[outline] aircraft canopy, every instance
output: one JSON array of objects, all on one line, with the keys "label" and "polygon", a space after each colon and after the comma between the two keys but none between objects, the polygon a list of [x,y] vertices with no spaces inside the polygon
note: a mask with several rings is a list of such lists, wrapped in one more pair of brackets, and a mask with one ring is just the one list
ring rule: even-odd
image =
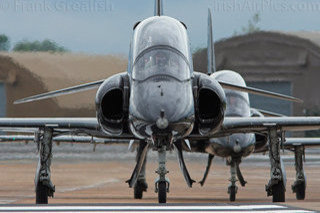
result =
[{"label": "aircraft canopy", "polygon": [[168,46],[174,48],[180,52],[189,60],[190,57],[189,42],[186,29],[183,24],[181,24],[178,20],[165,16],[159,16],[161,17],[155,16],[157,17],[152,17],[145,20],[138,25],[135,30],[133,38],[133,58],[134,60],[145,50],[151,47],[158,46]]}]

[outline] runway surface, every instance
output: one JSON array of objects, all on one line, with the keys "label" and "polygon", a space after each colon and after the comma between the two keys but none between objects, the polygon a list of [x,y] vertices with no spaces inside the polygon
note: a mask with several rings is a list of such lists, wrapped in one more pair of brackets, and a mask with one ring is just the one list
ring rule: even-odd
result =
[{"label": "runway surface", "polygon": [[216,213],[221,213],[230,212],[234,213],[243,212],[253,212],[282,213],[293,213],[297,212],[302,213],[310,213],[315,211],[312,211],[294,208],[282,205],[266,204],[246,204],[240,205],[238,204],[232,205],[212,204],[208,205],[198,204],[176,205],[172,204],[162,205],[150,205],[128,204],[126,205],[122,204],[120,205],[52,205],[44,206],[26,205],[4,206],[0,206],[0,212],[67,212],[126,212],[130,213],[139,211],[140,212],[150,212],[155,213],[162,212],[173,212],[177,213],[188,212],[198,213],[202,212],[209,213],[211,212]]},{"label": "runway surface", "polygon": [[[154,181],[157,176],[155,172],[157,166],[156,155],[151,153],[148,157],[147,172],[148,191],[144,195],[142,200],[133,200],[133,190],[124,182],[128,180],[135,165],[134,153],[128,152],[126,147],[121,148],[100,146],[97,147],[97,152],[92,152],[92,146],[84,147],[76,145],[68,146],[54,147],[54,158],[52,162],[52,180],[56,187],[55,197],[48,200],[50,204],[62,206],[73,204],[77,207],[84,204],[107,206],[114,204],[132,205],[141,204],[157,204],[157,195],[154,191]],[[213,165],[204,188],[196,182],[191,189],[186,185],[174,153],[168,155],[168,176],[171,182],[167,200],[169,204],[187,205],[192,204],[227,206],[250,205],[273,205],[271,197],[267,197],[264,186],[269,182],[270,170],[268,157],[260,155],[244,159],[240,166],[248,184],[244,187],[239,186],[236,203],[230,203],[227,188],[229,184],[229,169],[222,159],[214,159]],[[26,145],[22,144],[15,147],[3,146],[0,150],[0,204],[9,205],[34,204],[35,200],[34,185],[34,177],[37,164],[37,155],[33,144]],[[291,190],[291,185],[295,180],[294,162],[291,154],[286,154],[287,185],[286,202],[279,205],[290,206],[310,210],[320,211],[320,163],[318,153],[308,157],[305,166],[305,170],[307,177],[307,187],[306,200],[298,202]],[[196,155],[186,154],[186,163],[192,178],[197,181],[201,181],[206,165],[207,159],[205,155]],[[258,209],[239,209],[233,211],[263,211]],[[280,208],[284,212],[291,212],[293,208]],[[214,209],[221,212],[231,210],[225,209]],[[91,211],[89,208],[82,211]],[[16,156],[20,160],[14,160]]]}]

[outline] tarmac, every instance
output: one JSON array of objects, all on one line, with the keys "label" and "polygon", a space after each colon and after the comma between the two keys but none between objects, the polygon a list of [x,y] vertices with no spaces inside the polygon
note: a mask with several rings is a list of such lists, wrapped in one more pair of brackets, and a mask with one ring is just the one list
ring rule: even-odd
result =
[{"label": "tarmac", "polygon": [[[59,149],[64,150],[74,149],[77,145],[73,147],[56,148],[52,165],[52,180],[56,187],[55,197],[49,199],[49,204],[104,205],[123,204],[127,205],[136,204],[157,204],[157,195],[154,191],[154,181],[157,176],[155,172],[157,167],[156,154],[149,155],[147,167],[147,180],[149,187],[142,200],[133,200],[133,190],[124,182],[129,179],[135,164],[134,153],[129,153],[123,157],[126,147],[116,152],[117,148],[109,147],[107,153],[100,156],[102,151],[95,153],[91,151],[87,153],[80,148],[76,149],[74,157],[67,157],[58,154]],[[167,166],[169,171],[168,176],[171,182],[167,202],[171,204],[232,205],[272,205],[272,197],[267,197],[264,186],[269,182],[270,168],[267,156],[255,156],[244,159],[241,165],[243,174],[248,184],[244,187],[239,186],[236,203],[230,203],[227,188],[229,184],[229,167],[225,165],[223,159],[215,159],[206,183],[202,188],[197,182],[190,189],[186,184],[174,154],[169,154]],[[34,204],[35,200],[34,183],[34,177],[37,164],[37,155],[25,152],[25,159],[21,150],[32,145],[19,144],[14,148],[5,147],[0,151],[0,204]],[[292,155],[287,154],[289,159],[285,161],[287,177],[286,203],[278,204],[287,206],[320,211],[320,161],[315,154],[308,158],[304,166],[307,179],[307,192],[305,201],[297,201],[291,190],[291,185],[295,180],[295,170]],[[186,163],[192,178],[197,181],[201,180],[205,169],[207,160],[205,155],[198,155],[186,154]],[[14,160],[15,152],[20,152],[19,160]],[[9,155],[11,159],[1,158],[1,156]],[[103,146],[98,146],[96,150],[104,150]],[[114,156],[111,158],[103,159],[103,156]],[[6,149],[11,149],[10,153],[4,153]]]},{"label": "tarmac", "polygon": [[90,212],[94,213],[99,212],[119,212],[124,213],[141,212],[164,213],[168,212],[181,213],[191,213],[189,212],[198,213],[226,213],[230,212],[235,213],[251,212],[260,213],[262,212],[267,213],[310,213],[315,211],[301,209],[277,204],[237,204],[229,205],[212,203],[214,204],[124,204],[108,204],[100,205],[102,204],[78,205],[51,205],[53,204],[45,205],[8,205],[0,206],[0,212],[35,212],[39,213],[46,212]]}]

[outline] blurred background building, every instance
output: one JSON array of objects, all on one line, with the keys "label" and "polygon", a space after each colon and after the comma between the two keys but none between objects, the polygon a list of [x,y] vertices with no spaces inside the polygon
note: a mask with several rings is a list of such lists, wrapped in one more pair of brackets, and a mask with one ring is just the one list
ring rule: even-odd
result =
[{"label": "blurred background building", "polygon": [[[217,70],[234,70],[240,73],[244,78],[249,86],[260,88],[284,94],[295,96],[304,100],[303,104],[289,102],[258,96],[252,95],[250,100],[253,107],[260,109],[268,110],[286,115],[294,115],[317,114],[320,104],[320,96],[319,94],[320,86],[319,82],[320,78],[320,32],[299,32],[295,33],[267,32],[260,31],[219,41],[215,45]],[[201,71],[206,72],[207,68],[206,49],[200,49],[194,55],[194,69]]]},{"label": "blurred background building", "polygon": [[126,71],[126,67],[127,59],[122,56],[114,56],[110,55],[106,56],[64,53],[43,53],[45,52],[33,53],[0,53],[0,116],[14,117],[53,116],[66,116],[72,117],[79,116],[83,117],[90,116],[95,116],[95,96],[96,90],[89,91],[71,95],[35,102],[18,105],[14,105],[13,102],[18,99],[29,96],[50,91],[85,83],[106,78],[116,73]]}]

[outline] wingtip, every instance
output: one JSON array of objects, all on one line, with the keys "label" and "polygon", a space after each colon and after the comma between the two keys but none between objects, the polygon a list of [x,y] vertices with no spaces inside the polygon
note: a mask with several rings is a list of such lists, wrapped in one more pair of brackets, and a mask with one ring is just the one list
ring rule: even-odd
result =
[{"label": "wingtip", "polygon": [[297,103],[299,103],[303,104],[304,102],[304,100],[297,98]]},{"label": "wingtip", "polygon": [[16,100],[12,103],[15,105],[26,103],[31,101],[30,100],[26,98],[23,98],[21,99]]},{"label": "wingtip", "polygon": [[17,105],[22,103],[21,100],[17,100],[12,103],[15,105]]},{"label": "wingtip", "polygon": [[[291,96],[292,101],[297,102],[295,103],[300,103],[300,104],[304,103],[304,100],[300,99],[301,98],[293,97]],[[290,96],[289,95],[289,97],[290,97]]]}]

